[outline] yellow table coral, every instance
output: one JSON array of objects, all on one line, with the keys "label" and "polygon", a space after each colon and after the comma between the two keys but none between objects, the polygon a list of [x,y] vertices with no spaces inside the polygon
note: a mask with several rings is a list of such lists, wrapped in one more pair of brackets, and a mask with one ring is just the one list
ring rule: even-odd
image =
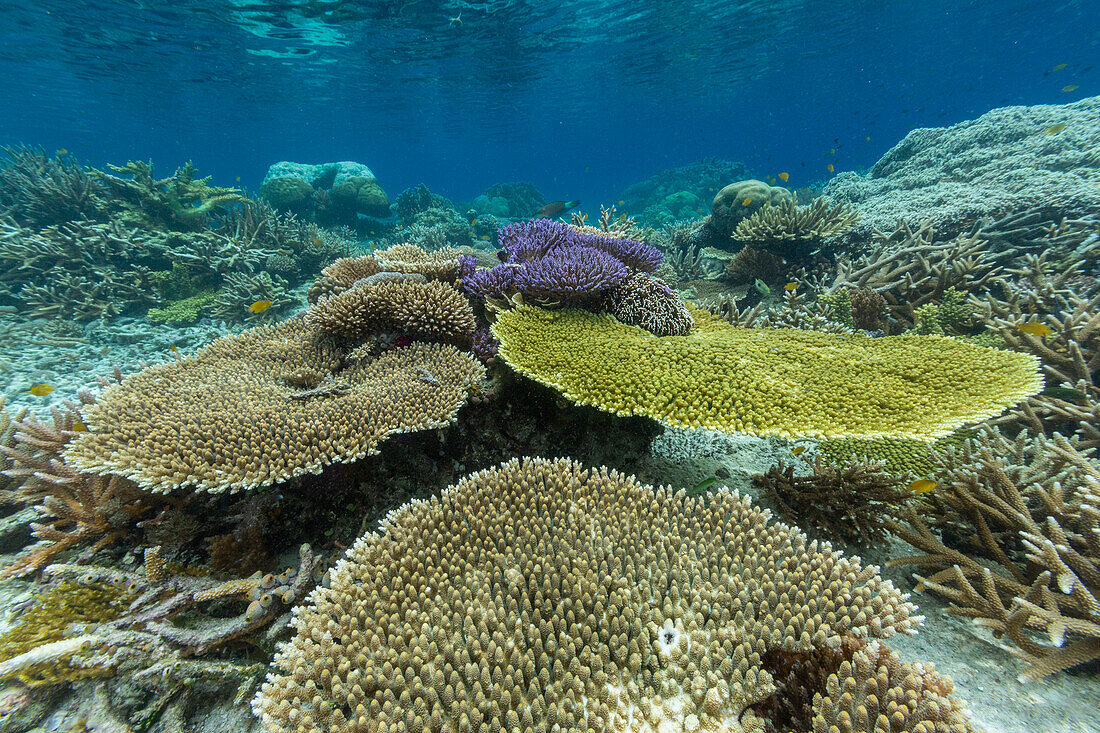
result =
[{"label": "yellow table coral", "polygon": [[951,338],[924,336],[870,337],[785,329],[750,329],[733,327],[707,312],[691,309],[697,326],[687,336],[659,337],[616,321],[613,317],[575,310],[551,311],[525,306],[501,313],[491,330],[501,344],[499,355],[518,372],[562,392],[570,400],[621,415],[644,415],[673,426],[786,437],[910,437],[931,442],[967,422],[987,419],[1042,388],[1037,359],[1023,354],[977,347]]}]

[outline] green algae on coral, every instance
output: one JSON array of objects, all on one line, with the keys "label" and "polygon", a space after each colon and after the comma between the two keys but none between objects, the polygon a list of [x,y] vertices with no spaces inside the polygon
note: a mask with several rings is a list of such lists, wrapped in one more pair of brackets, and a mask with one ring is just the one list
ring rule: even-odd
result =
[{"label": "green algae on coral", "polygon": [[691,308],[697,327],[684,336],[658,337],[606,315],[574,310],[549,311],[522,305],[499,314],[491,330],[500,342],[500,357],[520,373],[561,392],[572,401],[622,415],[644,415],[673,426],[786,437],[905,437],[931,442],[966,423],[991,417],[1042,388],[1037,359],[1028,355],[980,348],[950,338],[907,335],[881,338],[784,329],[752,329],[733,327],[711,314]]},{"label": "green algae on coral", "polygon": [[186,298],[170,302],[163,308],[154,307],[149,309],[146,316],[149,321],[155,323],[178,324],[187,324],[194,323],[199,317],[202,311],[210,307],[217,301],[219,291],[215,289],[208,289]]},{"label": "green algae on coral", "polygon": [[[65,580],[38,597],[33,607],[20,616],[16,625],[0,635],[0,662],[5,662],[46,644],[72,637],[82,626],[101,623],[119,618],[131,600],[128,590],[105,583],[86,584]],[[98,667],[73,666],[65,662],[52,661],[21,668],[11,676],[32,687],[110,674],[110,670]]]}]

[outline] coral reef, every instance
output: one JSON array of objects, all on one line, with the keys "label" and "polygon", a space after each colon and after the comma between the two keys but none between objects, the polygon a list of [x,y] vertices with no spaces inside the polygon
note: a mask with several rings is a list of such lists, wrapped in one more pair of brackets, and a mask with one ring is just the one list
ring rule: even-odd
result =
[{"label": "coral reef", "polygon": [[262,199],[280,211],[293,213],[320,224],[356,226],[359,215],[376,219],[387,219],[390,215],[390,200],[368,166],[352,161],[344,161],[314,165],[282,161],[270,166],[260,186],[259,193]]},{"label": "coral reef", "polygon": [[[713,197],[715,193],[729,182],[743,180],[749,177],[749,171],[742,163],[714,158],[708,158],[687,165],[662,170],[650,177],[627,188],[619,197],[630,210],[636,214],[651,206],[664,211],[669,211],[662,205],[671,196],[681,193],[689,193],[703,201]],[[662,225],[665,221],[647,223]]]},{"label": "coral reef", "polygon": [[494,184],[470,203],[478,216],[486,214],[499,218],[521,219],[534,216],[541,207],[547,203],[547,199],[533,184],[524,182]]},{"label": "coral reef", "polygon": [[913,497],[913,493],[901,486],[896,476],[886,471],[880,463],[852,462],[840,466],[826,464],[819,457],[810,464],[812,474],[795,476],[796,465],[781,462],[764,473],[753,477],[777,506],[780,516],[786,521],[812,532],[816,536],[850,545],[870,546],[884,544],[887,538],[886,519],[900,519],[902,509]]},{"label": "coral reef", "polygon": [[793,202],[793,196],[787,189],[771,186],[765,182],[753,179],[746,179],[727,185],[715,194],[711,206],[711,212],[705,224],[706,229],[716,241],[716,246],[729,248],[730,244],[729,239],[742,221],[752,216],[767,206],[778,206],[785,202]]},{"label": "coral reef", "polygon": [[518,372],[560,391],[571,400],[622,415],[645,415],[670,425],[786,437],[858,437],[901,436],[931,441],[968,421],[986,419],[1041,389],[1035,359],[1026,355],[977,347],[950,339],[930,337],[870,338],[856,335],[838,336],[794,329],[746,329],[733,327],[704,311],[691,309],[696,326],[687,336],[659,338],[609,317],[575,310],[551,311],[526,306],[499,313],[491,331],[501,344],[500,357]]},{"label": "coral reef", "polygon": [[50,156],[41,149],[28,146],[0,147],[7,160],[0,162],[0,218],[9,217],[21,227],[39,228],[87,217],[93,218],[97,207],[97,183],[71,155],[60,153]]},{"label": "coral reef", "polygon": [[[1065,105],[996,108],[976,119],[943,128],[921,128],[913,130],[877,162],[865,176],[846,171],[832,178],[822,192],[831,199],[853,205],[860,211],[860,223],[849,233],[852,240],[867,241],[875,230],[889,231],[900,221],[912,227],[930,219],[937,229],[951,237],[964,231],[981,218],[1033,207],[1043,207],[1054,219],[1094,214],[1100,209],[1100,193],[1094,185],[1100,174],[1091,131],[1100,126],[1100,98],[1093,97]],[[1055,135],[1048,131],[1062,127]]]},{"label": "coral reef", "polygon": [[101,204],[113,219],[125,224],[142,228],[192,231],[204,229],[211,217],[224,210],[227,205],[242,202],[246,199],[239,189],[209,186],[209,177],[198,179],[193,164],[189,162],[176,170],[172,176],[162,179],[154,179],[152,163],[130,161],[125,166],[107,165],[111,172],[89,169],[89,175],[99,181],[110,194]]},{"label": "coral reef", "polygon": [[[372,730],[379,724],[418,730],[467,729],[618,729],[640,720],[658,730],[689,730],[766,724],[749,708],[773,696],[777,688],[761,660],[770,651],[808,652],[840,644],[844,638],[881,638],[912,631],[919,621],[903,595],[869,569],[781,525],[773,525],[745,499],[725,489],[705,500],[646,486],[607,469],[589,471],[568,460],[525,459],[472,475],[432,501],[407,504],[389,515],[379,531],[361,537],[333,573],[329,587],[318,589],[294,617],[297,636],[275,656],[276,666],[252,704],[269,730],[327,729]],[[934,703],[921,710],[919,695],[910,719],[940,713]],[[669,554],[668,547],[697,547],[698,552]],[[897,674],[886,686],[903,685]]]},{"label": "coral reef", "polygon": [[322,333],[336,336],[343,340],[360,340],[374,332],[402,332],[421,339],[437,340],[462,346],[469,346],[476,324],[473,310],[468,300],[451,284],[438,281],[425,281],[405,279],[373,281],[367,278],[348,289],[317,304],[308,312],[307,321],[317,326]]},{"label": "coral reef", "polygon": [[917,565],[918,590],[929,589],[951,600],[950,612],[969,617],[1012,642],[1029,665],[1020,680],[1033,680],[1100,657],[1100,464],[1061,436],[1029,438],[1025,432],[1012,441],[992,429],[985,429],[972,442],[936,454],[940,487],[929,496],[933,511],[932,526],[913,510],[904,517],[909,526],[890,520],[891,530],[925,554],[891,560],[890,565]]},{"label": "coral reef", "polygon": [[601,229],[583,228],[547,219],[513,223],[499,231],[499,240],[504,249],[500,257],[504,261],[490,269],[473,271],[462,278],[463,289],[473,295],[508,302],[515,294],[544,305],[583,305],[597,309],[612,289],[623,285],[634,270],[644,273],[653,272],[664,258],[659,250],[635,240],[621,238]]},{"label": "coral reef", "polygon": [[962,702],[954,696],[954,685],[950,679],[937,673],[932,665],[903,663],[899,655],[883,644],[873,641],[854,655],[853,660],[843,662],[835,673],[831,674],[825,684],[825,691],[813,699],[811,730],[815,733],[867,733],[885,731],[892,733],[916,733],[926,731],[950,731],[954,733],[977,733]]},{"label": "coral reef", "polygon": [[[34,505],[41,519],[30,526],[36,543],[26,548],[0,572],[0,578],[16,577],[38,571],[62,553],[81,547],[81,557],[89,557],[98,550],[112,544],[132,531],[137,520],[149,514],[154,504],[131,482],[119,476],[93,476],[79,472],[64,461],[62,454],[74,438],[86,430],[80,406],[68,405],[63,409],[56,407],[52,410],[52,421],[47,423],[27,414],[7,427],[11,438],[0,449],[6,460],[7,484],[0,496],[2,503]],[[85,394],[83,399],[92,402],[91,394]]]},{"label": "coral reef", "polygon": [[697,236],[698,232],[702,225],[698,222],[681,222],[667,225],[655,233],[649,243],[663,251],[665,255],[665,261],[672,269],[672,273],[681,281],[717,278],[721,273],[721,268],[708,262],[703,253],[703,248]]},{"label": "coral reef", "polygon": [[678,295],[661,280],[637,271],[622,284],[609,291],[606,300],[607,311],[622,323],[643,328],[657,336],[680,336],[689,332],[695,323],[692,315]]},{"label": "coral reef", "polygon": [[855,225],[859,217],[855,209],[841,202],[831,207],[825,198],[817,198],[808,206],[798,206],[793,199],[781,199],[773,205],[763,205],[752,214],[738,223],[732,234],[733,239],[759,250],[763,250],[787,259],[803,259],[828,241]]},{"label": "coral reef", "polygon": [[183,486],[218,492],[260,487],[375,453],[380,442],[392,434],[449,425],[473,388],[483,378],[484,369],[476,360],[450,346],[415,343],[345,367],[341,350],[316,327],[297,317],[276,326],[265,326],[217,341],[193,355],[171,363],[152,366],[108,389],[84,413],[88,431],[79,433],[65,452],[66,463],[88,473],[125,476],[147,490],[164,492]]}]

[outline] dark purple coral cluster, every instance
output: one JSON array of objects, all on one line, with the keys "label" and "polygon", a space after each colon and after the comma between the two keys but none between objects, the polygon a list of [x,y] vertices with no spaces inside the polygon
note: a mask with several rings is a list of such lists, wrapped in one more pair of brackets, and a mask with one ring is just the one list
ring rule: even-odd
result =
[{"label": "dark purple coral cluster", "polygon": [[497,254],[502,262],[489,269],[478,270],[474,257],[463,258],[460,264],[460,278],[463,289],[471,296],[509,300],[518,293],[526,300],[545,306],[558,305],[611,313],[622,322],[644,328],[659,336],[683,335],[692,329],[694,319],[677,294],[660,280],[651,276],[663,260],[662,251],[638,241],[579,229],[559,221],[537,219],[512,224],[500,230],[499,237],[503,250]]},{"label": "dark purple coral cluster", "polygon": [[553,302],[569,305],[588,305],[598,302],[611,290],[624,284],[634,271],[653,272],[660,264],[664,256],[659,250],[638,241],[586,233],[562,222],[542,219],[513,223],[499,231],[502,263],[488,270],[473,270],[463,267],[462,285],[469,294],[484,297],[508,298],[517,293],[539,302]]}]

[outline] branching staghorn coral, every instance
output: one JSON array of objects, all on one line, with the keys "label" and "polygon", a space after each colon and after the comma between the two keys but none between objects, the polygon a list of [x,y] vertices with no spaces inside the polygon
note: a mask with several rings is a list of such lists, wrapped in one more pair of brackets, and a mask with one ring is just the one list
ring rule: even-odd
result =
[{"label": "branching staghorn coral", "polygon": [[672,426],[785,437],[909,437],[930,441],[947,434],[965,422],[986,419],[1041,389],[1036,359],[1025,355],[973,346],[950,338],[908,336],[885,338],[830,334],[793,329],[748,329],[732,327],[715,316],[690,308],[696,326],[685,336],[660,337],[619,322],[610,316],[575,310],[550,311],[522,305],[499,313],[491,331],[501,344],[499,356],[516,371],[560,391],[572,401],[621,415],[643,415]]},{"label": "branching staghorn coral", "polygon": [[1014,643],[1030,666],[1019,676],[1022,681],[1037,679],[1100,657],[1100,463],[1061,436],[1030,438],[1023,432],[1013,442],[993,429],[985,429],[974,442],[938,455],[940,486],[926,497],[934,510],[932,526],[913,510],[908,513],[905,526],[890,519],[891,530],[925,554],[891,560],[890,565],[917,565],[920,590],[929,589],[951,600],[950,612],[969,617]]},{"label": "branching staghorn coral", "polygon": [[[294,297],[290,294],[287,282],[282,277],[270,275],[267,271],[255,274],[245,273],[231,273],[227,275],[210,308],[210,312],[212,316],[225,322],[234,322],[245,321],[259,323],[270,322],[295,303]],[[257,311],[250,310],[257,301],[266,301],[271,304],[265,309]]]},{"label": "branching staghorn coral", "polygon": [[245,200],[239,189],[211,187],[208,183],[210,177],[199,179],[195,177],[196,169],[190,161],[175,171],[172,176],[162,179],[154,179],[152,163],[131,160],[125,166],[107,165],[111,172],[93,169],[88,172],[111,193],[107,207],[112,215],[135,224],[156,229],[198,230],[204,228],[211,217],[230,204],[239,203]]},{"label": "branching staghorn coral", "polygon": [[53,156],[47,155],[43,149],[21,145],[0,147],[7,159],[0,162],[0,216],[11,217],[22,226],[43,227],[94,215],[97,207],[96,197],[101,188],[86,172],[73,156],[60,151]]},{"label": "branching staghorn coral", "polygon": [[830,207],[826,199],[818,197],[808,206],[798,206],[792,198],[762,207],[751,216],[739,222],[732,235],[733,239],[780,256],[795,259],[804,258],[830,238],[842,233],[854,225],[859,217],[855,209],[843,203]]},{"label": "branching staghorn coral", "polygon": [[834,293],[842,289],[869,289],[878,293],[885,299],[891,322],[886,324],[888,334],[914,327],[916,320],[916,310],[923,305],[939,302],[947,290],[952,287],[961,292],[981,292],[996,282],[1002,271],[1001,263],[1013,256],[1012,252],[993,252],[982,235],[961,235],[947,242],[935,242],[935,230],[929,221],[914,230],[903,223],[890,234],[876,232],[874,249],[865,255],[838,258],[836,274],[819,289],[825,293]]},{"label": "branching staghorn coral", "polygon": [[[25,549],[8,565],[0,570],[0,578],[17,577],[38,571],[61,553],[73,549],[81,549],[81,562],[132,531],[136,521],[151,512],[154,502],[132,482],[118,476],[94,476],[78,472],[63,460],[62,454],[73,438],[85,429],[80,407],[69,403],[63,408],[53,406],[51,424],[27,415],[7,428],[12,435],[10,443],[0,444],[0,451],[5,459],[7,484],[0,496],[1,502],[33,505],[42,520],[31,525],[32,534],[39,542]],[[85,393],[84,398],[91,403],[92,397]]]},{"label": "branching staghorn coral", "polygon": [[[976,301],[988,329],[1001,337],[1008,348],[1040,357],[1048,388],[998,419],[995,424],[1021,424],[1035,433],[1077,432],[1082,450],[1100,447],[1100,288],[1079,289],[1064,274],[1051,273],[1044,258],[1030,256],[1027,270],[1015,284],[1004,282],[1000,299],[989,292],[983,301]],[[1042,324],[1050,330],[1044,335],[1032,334],[1020,328],[1029,323]]]},{"label": "branching staghorn coral", "polygon": [[[361,536],[332,574],[330,586],[317,589],[293,619],[297,635],[280,653],[252,708],[269,730],[525,730],[764,730],[768,720],[755,711],[778,691],[763,659],[773,651],[803,654],[842,645],[846,639],[873,639],[911,632],[920,621],[906,598],[869,568],[780,524],[774,525],[744,497],[724,489],[704,499],[643,484],[608,469],[587,470],[568,460],[520,459],[474,474],[430,501],[409,503],[388,515],[379,532]],[[906,702],[922,702],[922,689],[903,683],[895,673],[886,687],[901,686],[914,694]],[[906,721],[916,731],[923,712],[919,704]]]},{"label": "branching staghorn coral", "polygon": [[897,477],[886,471],[882,463],[852,461],[840,466],[828,465],[818,457],[810,465],[812,474],[795,476],[795,465],[781,463],[753,478],[777,504],[780,516],[786,521],[806,529],[811,528],[828,540],[865,546],[884,544],[887,536],[886,518],[900,518],[902,509],[914,495],[901,485]]},{"label": "branching staghorn coral", "polygon": [[679,222],[664,227],[653,235],[649,242],[665,252],[665,261],[679,280],[685,281],[717,278],[721,273],[721,268],[716,265],[708,264],[703,254],[704,247],[695,235],[702,226],[700,222]]}]

